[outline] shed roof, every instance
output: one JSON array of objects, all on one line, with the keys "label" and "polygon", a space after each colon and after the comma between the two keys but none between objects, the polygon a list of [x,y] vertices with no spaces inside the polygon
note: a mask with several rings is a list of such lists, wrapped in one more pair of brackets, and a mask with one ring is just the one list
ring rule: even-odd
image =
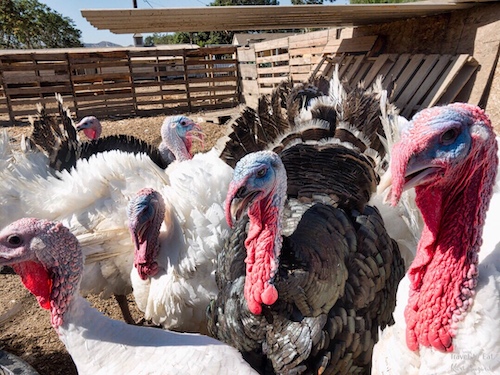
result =
[{"label": "shed roof", "polygon": [[252,6],[202,7],[182,8],[130,9],[81,9],[82,16],[98,29],[105,29],[117,34],[163,32],[193,32],[200,31],[294,29],[301,28],[320,28],[363,25],[381,23],[393,20],[433,15],[471,7],[482,0],[440,0],[393,4],[364,4],[342,5]]}]

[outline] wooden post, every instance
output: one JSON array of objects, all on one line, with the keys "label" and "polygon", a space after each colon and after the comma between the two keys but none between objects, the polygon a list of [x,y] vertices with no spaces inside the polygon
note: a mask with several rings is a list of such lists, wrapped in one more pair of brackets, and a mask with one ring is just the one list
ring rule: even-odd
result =
[{"label": "wooden post", "polygon": [[[3,76],[4,69],[0,69],[0,86],[2,86],[3,90],[6,100],[7,107],[9,115],[9,118],[13,126],[15,123],[15,117],[13,112],[9,94],[8,93],[8,89],[4,83]],[[2,60],[0,58],[0,66],[4,65],[3,64]]]},{"label": "wooden post", "polygon": [[131,60],[130,53],[129,49],[127,52],[127,56],[129,72],[129,80],[131,87],[131,91],[133,101],[134,109],[137,115],[139,108],[138,110],[137,97],[135,87],[133,70]]},{"label": "wooden post", "polygon": [[70,60],[70,55],[69,53],[65,53],[66,60],[67,62],[67,66],[70,83],[73,101],[73,105],[75,109],[75,115],[78,119],[80,117],[78,113],[78,104],[76,99],[76,95],[73,78],[72,68]]},{"label": "wooden post", "polygon": [[186,89],[186,93],[188,102],[188,111],[190,112],[192,111],[192,107],[190,91],[189,82],[189,77],[187,65],[187,53],[185,49],[183,51],[183,60],[184,76]]}]

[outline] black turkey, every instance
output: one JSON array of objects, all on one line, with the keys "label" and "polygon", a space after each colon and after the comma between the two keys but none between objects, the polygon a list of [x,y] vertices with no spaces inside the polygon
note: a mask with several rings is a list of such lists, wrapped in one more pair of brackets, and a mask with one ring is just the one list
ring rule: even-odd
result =
[{"label": "black turkey", "polygon": [[[291,84],[285,83],[275,90],[271,98],[261,98],[257,112],[247,109],[236,122],[223,156],[231,164],[236,164],[233,177],[226,200],[226,217],[233,230],[218,258],[217,281],[220,292],[208,308],[209,331],[213,336],[239,349],[253,366],[262,374],[317,374],[370,373],[372,349],[378,338],[378,330],[391,323],[398,283],[404,274],[404,264],[397,245],[388,235],[379,211],[367,204],[385,168],[384,130],[380,118],[380,90],[357,87],[345,91],[335,78],[326,93],[315,98],[297,99]],[[290,109],[290,103],[299,103],[296,113]],[[238,142],[243,152],[235,154]]]}]

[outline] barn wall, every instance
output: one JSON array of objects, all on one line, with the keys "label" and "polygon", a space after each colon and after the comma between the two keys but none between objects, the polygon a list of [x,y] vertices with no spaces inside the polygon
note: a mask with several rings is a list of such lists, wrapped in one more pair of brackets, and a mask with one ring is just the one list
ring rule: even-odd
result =
[{"label": "barn wall", "polygon": [[383,53],[408,53],[415,54],[419,53],[432,54],[469,54],[476,59],[480,67],[469,82],[462,95],[463,100],[479,105],[486,109],[492,118],[498,132],[500,132],[500,70],[498,63],[500,40],[500,2],[478,5],[471,9],[458,11],[437,16],[411,19],[370,26],[359,27],[353,30],[353,36],[378,35],[384,39]]}]

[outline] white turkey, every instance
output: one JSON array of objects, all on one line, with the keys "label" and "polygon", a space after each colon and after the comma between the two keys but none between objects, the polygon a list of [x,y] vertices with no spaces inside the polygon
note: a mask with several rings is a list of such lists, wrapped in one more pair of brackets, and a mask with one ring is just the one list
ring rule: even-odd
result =
[{"label": "white turkey", "polygon": [[102,131],[102,126],[99,120],[94,116],[86,116],[80,120],[76,125],[75,123],[75,129],[79,132],[83,132],[88,139],[92,140],[100,138]]},{"label": "white turkey", "polygon": [[[133,261],[133,245],[128,231],[126,209],[129,200],[137,191],[145,186],[161,189],[169,181],[164,171],[153,162],[149,155],[141,153],[136,154],[122,151],[99,152],[87,160],[80,159],[76,168],[51,175],[47,164],[40,166],[47,160],[43,153],[14,153],[7,142],[3,141],[5,158],[9,160],[7,168],[3,170],[0,182],[0,226],[4,226],[10,221],[26,216],[34,216],[51,220],[63,221],[81,241],[87,261],[82,286],[82,294],[92,293],[99,294],[104,298],[114,295],[122,310],[125,320],[130,323],[135,322],[129,312],[126,296],[132,291],[130,277]],[[185,127],[179,122],[175,121],[176,126],[167,118],[162,129],[164,142],[180,139],[172,148],[179,161],[190,157],[190,150],[185,147],[179,134],[186,136]],[[166,137],[169,132],[175,135]],[[191,120],[185,124],[193,124]]]},{"label": "white turkey", "polygon": [[91,307],[87,301],[80,296],[78,292],[84,266],[82,252],[75,236],[62,224],[44,220],[24,218],[11,224],[0,232],[0,265],[11,265],[20,276],[23,283],[36,297],[41,307],[50,311],[51,323],[70,354],[80,374],[219,374],[256,374],[237,350],[212,338],[200,335],[176,333],[158,329],[131,325],[110,319]]},{"label": "white turkey", "polygon": [[[233,140],[250,140],[250,145],[243,143],[242,149],[254,151],[260,147],[271,149],[252,153],[238,160],[226,200],[226,216],[233,229],[230,237],[218,257],[217,281],[220,292],[209,308],[209,330],[211,335],[238,348],[259,372],[284,374],[315,373],[323,374],[370,373],[373,344],[378,340],[378,330],[391,323],[397,286],[404,273],[404,264],[397,245],[388,235],[381,216],[377,209],[367,204],[376,187],[385,150],[379,138],[384,135],[380,118],[380,97],[361,87],[348,90],[343,98],[338,97],[339,87],[333,82],[328,93],[306,103],[307,115],[303,113],[292,121],[279,115],[280,107],[272,102],[267,111],[260,111],[254,122],[264,129],[279,129],[283,123],[291,123],[291,129],[273,142],[259,136],[248,136],[251,127],[242,130],[243,136],[234,135]],[[284,97],[292,91],[283,90]]]},{"label": "white turkey", "polygon": [[449,105],[421,110],[413,119],[392,151],[392,186],[389,196],[393,204],[397,203],[403,190],[415,187],[416,201],[425,223],[416,256],[398,290],[395,317],[396,323],[384,331],[374,351],[374,374],[425,374],[438,373],[471,374],[476,373],[495,374],[500,372],[500,335],[500,242],[498,230],[500,203],[498,163],[498,141],[493,131],[490,120],[483,110],[473,105],[457,103]]},{"label": "white turkey", "polygon": [[130,231],[135,247],[135,257],[132,281],[134,298],[139,309],[144,312],[145,319],[165,328],[180,331],[207,333],[206,309],[210,301],[217,295],[218,290],[215,280],[215,264],[217,255],[229,233],[229,229],[224,217],[223,203],[232,174],[232,169],[219,158],[215,149],[207,153],[198,153],[190,160],[175,164],[167,169],[168,183],[161,189],[143,189],[130,201],[128,210]]}]

